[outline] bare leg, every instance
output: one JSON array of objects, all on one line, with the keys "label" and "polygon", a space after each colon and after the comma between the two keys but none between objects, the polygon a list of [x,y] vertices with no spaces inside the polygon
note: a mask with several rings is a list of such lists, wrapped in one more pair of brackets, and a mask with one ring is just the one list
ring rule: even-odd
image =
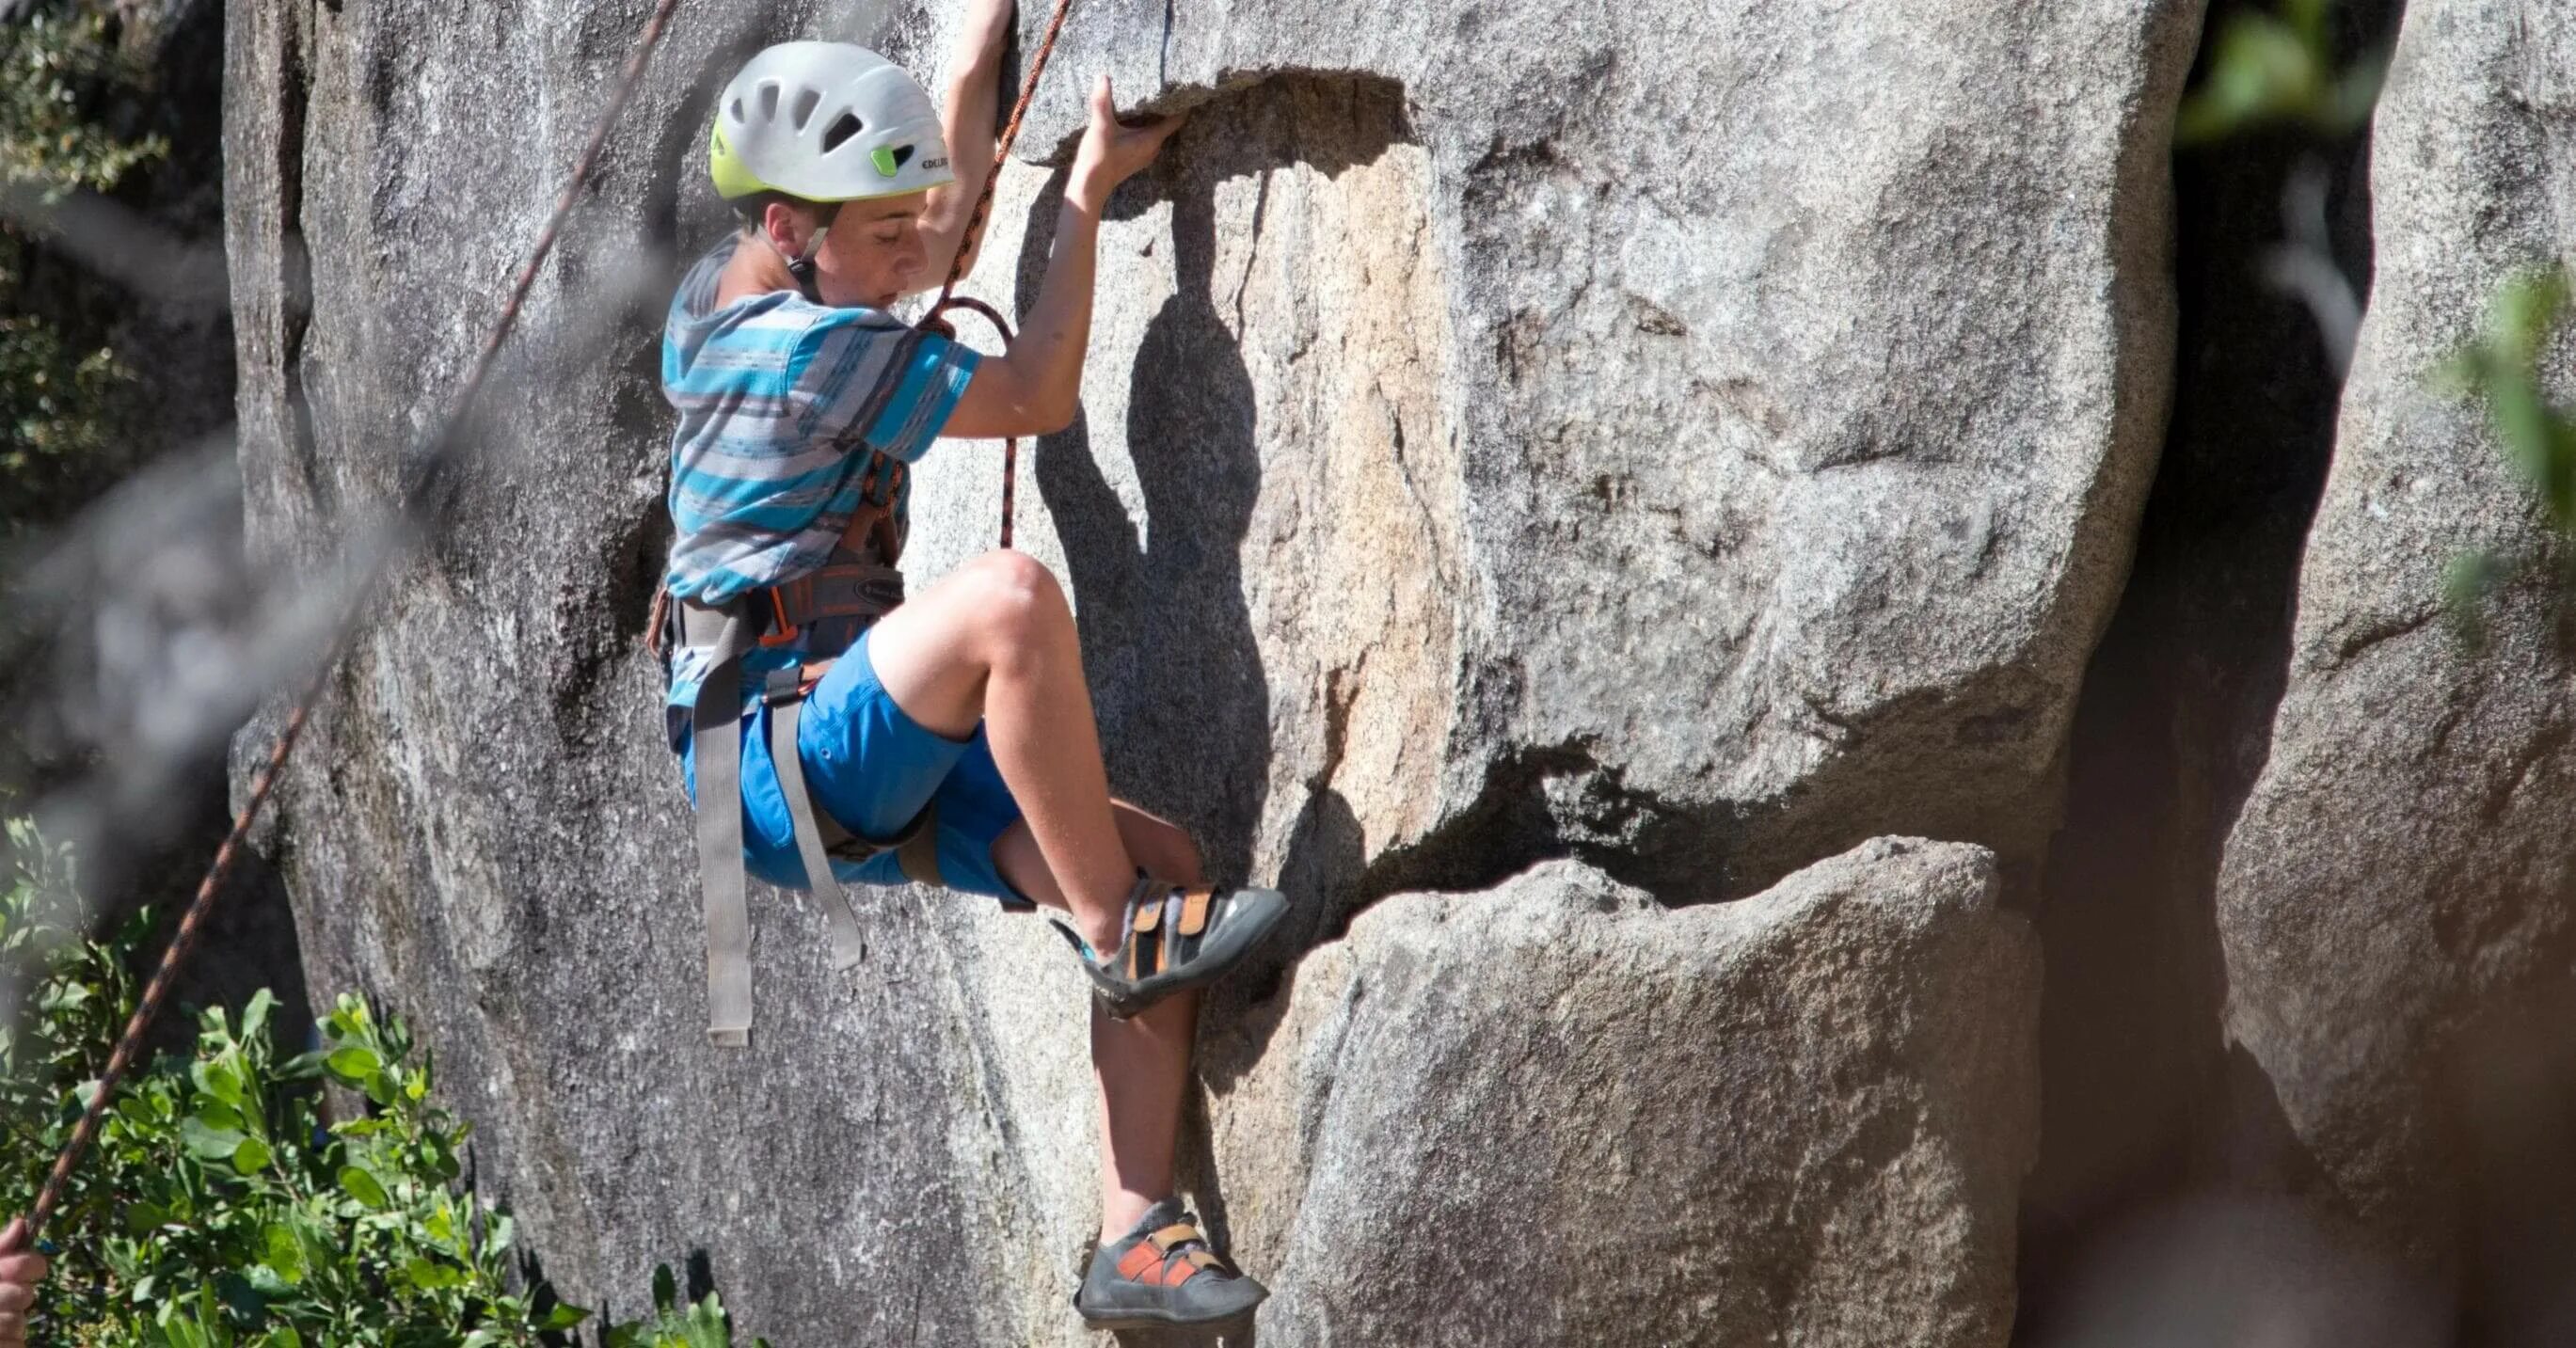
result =
[{"label": "bare leg", "polygon": [[[1127,1021],[1113,1020],[1093,1007],[1090,1040],[1100,1098],[1102,1244],[1123,1236],[1153,1204],[1174,1193],[1175,1151],[1189,1074],[1200,996],[1194,990],[1176,995]],[[1204,884],[1198,850],[1183,830],[1124,802],[1114,803],[1114,816],[1128,852],[1155,878],[1182,885]],[[993,846],[998,870],[1029,898],[1052,907],[1064,902],[1025,824],[1008,829]]]},{"label": "bare leg", "polygon": [[927,729],[961,739],[984,723],[998,769],[1023,809],[1027,829],[1075,926],[1096,951],[1108,952],[1120,942],[1124,904],[1136,871],[1114,821],[1072,614],[1060,587],[1043,565],[1017,552],[1000,551],[979,557],[883,618],[868,639],[875,674],[898,706]]}]

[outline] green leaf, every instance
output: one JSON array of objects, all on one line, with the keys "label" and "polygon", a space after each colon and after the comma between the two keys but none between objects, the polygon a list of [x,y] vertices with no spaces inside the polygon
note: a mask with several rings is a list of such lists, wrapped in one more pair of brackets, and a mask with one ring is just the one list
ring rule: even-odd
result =
[{"label": "green leaf", "polygon": [[258,1039],[265,1031],[271,1014],[278,1001],[267,988],[263,987],[252,994],[244,1009],[241,1036],[245,1041]]},{"label": "green leaf", "polygon": [[230,1158],[233,1169],[240,1174],[249,1175],[264,1172],[269,1168],[273,1154],[268,1146],[256,1139],[246,1138],[235,1149]]},{"label": "green leaf", "polygon": [[382,1059],[372,1050],[360,1045],[346,1045],[331,1052],[326,1059],[326,1067],[330,1074],[344,1085],[355,1088],[363,1088],[382,1069]]},{"label": "green leaf", "polygon": [[381,1181],[367,1169],[353,1165],[341,1167],[337,1177],[340,1188],[370,1210],[382,1211],[390,1206],[390,1199]]},{"label": "green leaf", "polygon": [[222,1127],[209,1122],[204,1112],[185,1118],[180,1127],[181,1144],[189,1154],[204,1160],[229,1161],[247,1139],[238,1127]]},{"label": "green leaf", "polygon": [[304,1244],[292,1227],[279,1223],[267,1226],[263,1233],[265,1263],[276,1271],[282,1280],[291,1285],[300,1284],[304,1279],[307,1268]]},{"label": "green leaf", "polygon": [[228,1057],[197,1061],[191,1068],[191,1077],[198,1090],[238,1110],[246,1105],[246,1085],[238,1064]]},{"label": "green leaf", "polygon": [[463,1285],[467,1279],[464,1271],[423,1256],[414,1256],[404,1264],[405,1275],[412,1284],[424,1291],[436,1291]]}]

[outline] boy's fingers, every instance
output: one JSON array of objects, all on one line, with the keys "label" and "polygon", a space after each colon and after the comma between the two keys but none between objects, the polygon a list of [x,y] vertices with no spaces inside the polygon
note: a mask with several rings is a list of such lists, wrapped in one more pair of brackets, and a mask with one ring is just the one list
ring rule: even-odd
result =
[{"label": "boy's fingers", "polygon": [[32,1308],[35,1298],[35,1290],[32,1285],[11,1281],[0,1281],[0,1313],[22,1314]]},{"label": "boy's fingers", "polygon": [[1104,72],[1096,81],[1090,102],[1095,120],[1115,120],[1114,102],[1110,77]]},{"label": "boy's fingers", "polygon": [[13,1219],[5,1229],[0,1229],[0,1255],[20,1248],[26,1241],[26,1222],[24,1217]]},{"label": "boy's fingers", "polygon": [[19,1254],[0,1257],[0,1284],[19,1284],[32,1285],[42,1280],[49,1270],[49,1263],[43,1256],[31,1254]]}]

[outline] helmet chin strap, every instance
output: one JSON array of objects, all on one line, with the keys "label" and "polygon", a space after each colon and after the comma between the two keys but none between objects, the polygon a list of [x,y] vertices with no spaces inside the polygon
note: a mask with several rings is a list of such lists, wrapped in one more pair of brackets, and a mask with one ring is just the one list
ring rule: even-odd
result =
[{"label": "helmet chin strap", "polygon": [[824,304],[819,292],[815,259],[823,246],[838,209],[835,202],[825,208],[801,254],[791,254],[774,239],[769,240],[782,259],[804,298],[817,305]]},{"label": "helmet chin strap", "polygon": [[792,278],[796,281],[799,291],[807,301],[819,305],[824,304],[819,292],[815,259],[828,232],[828,228],[817,228],[802,255],[788,255],[784,249],[778,249]]}]

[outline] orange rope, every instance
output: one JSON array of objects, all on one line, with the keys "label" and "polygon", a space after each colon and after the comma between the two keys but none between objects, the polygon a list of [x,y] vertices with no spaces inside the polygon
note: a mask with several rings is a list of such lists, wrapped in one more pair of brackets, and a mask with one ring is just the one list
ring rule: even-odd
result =
[{"label": "orange rope", "polygon": [[[1072,0],[1057,0],[1050,22],[1033,57],[1021,91],[997,144],[995,155],[957,249],[939,298],[919,326],[953,339],[956,329],[943,316],[952,309],[966,309],[982,315],[999,331],[1006,353],[1015,336],[1009,324],[995,308],[979,300],[956,296],[954,292],[965,271],[967,260],[987,221],[1001,171],[1007,161],[1070,10]],[[1005,444],[999,547],[1006,549],[1013,547],[1018,437],[1008,437]]]}]

